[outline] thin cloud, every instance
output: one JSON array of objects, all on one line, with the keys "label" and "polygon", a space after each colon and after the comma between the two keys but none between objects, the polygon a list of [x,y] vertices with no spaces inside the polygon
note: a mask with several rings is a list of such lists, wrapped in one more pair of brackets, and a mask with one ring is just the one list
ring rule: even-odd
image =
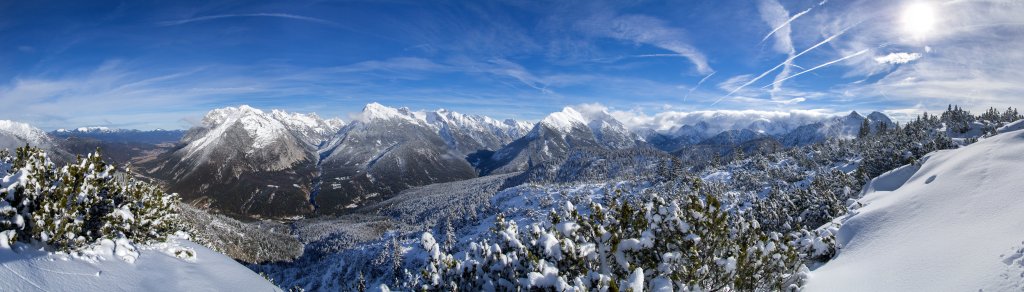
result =
[{"label": "thin cloud", "polygon": [[921,58],[923,56],[919,53],[913,53],[899,52],[897,53],[891,53],[887,55],[873,58],[877,63],[884,64],[905,64]]},{"label": "thin cloud", "polygon": [[323,19],[312,17],[283,13],[253,13],[249,14],[232,14],[210,15],[184,19],[159,22],[158,24],[162,26],[174,26],[197,22],[229,18],[252,17],[264,17],[281,18],[297,20],[333,26],[342,26],[338,23]]},{"label": "thin cloud", "polygon": [[[770,26],[776,27],[762,39],[762,43],[772,36],[775,38],[774,47],[775,51],[787,54],[787,60],[782,68],[781,72],[775,76],[775,82],[786,78],[790,75],[793,59],[795,52],[791,36],[792,29],[790,24],[797,18],[811,11],[810,8],[804,11],[791,16],[787,10],[777,1],[773,0],[761,0],[758,6],[758,9],[764,22]],[[773,99],[776,99],[776,94],[782,90],[782,83],[780,82],[774,85],[770,93]]]},{"label": "thin cloud", "polygon": [[653,17],[642,15],[625,15],[609,17],[602,15],[579,22],[577,26],[589,34],[650,45],[673,52],[690,60],[695,66],[698,73],[707,74],[714,71],[708,63],[706,56],[692,45],[682,40],[680,36],[685,35],[685,30],[668,26],[664,21]]}]

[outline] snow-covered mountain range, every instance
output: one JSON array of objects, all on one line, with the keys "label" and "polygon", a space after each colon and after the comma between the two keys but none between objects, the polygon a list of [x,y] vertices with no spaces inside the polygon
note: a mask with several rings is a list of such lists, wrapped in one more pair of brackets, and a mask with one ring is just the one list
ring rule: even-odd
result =
[{"label": "snow-covered mountain range", "polygon": [[[118,149],[131,154],[114,157],[117,163],[137,162],[149,176],[166,182],[171,191],[180,192],[185,199],[230,215],[249,217],[277,217],[312,214],[316,209],[323,213],[342,213],[373,201],[383,200],[407,188],[436,183],[462,180],[483,175],[524,171],[548,163],[560,163],[572,153],[593,153],[626,149],[657,148],[686,159],[706,160],[715,155],[729,156],[736,148],[748,152],[807,144],[830,138],[849,138],[855,136],[866,118],[873,129],[880,123],[893,123],[883,114],[875,112],[865,117],[855,112],[848,115],[816,119],[812,116],[794,115],[768,115],[703,113],[686,118],[696,123],[666,127],[647,125],[628,126],[605,110],[565,108],[534,123],[509,119],[503,120],[445,110],[419,111],[370,103],[348,123],[336,118],[326,119],[317,115],[273,110],[266,111],[246,106],[215,109],[207,113],[200,124],[187,131],[142,131],[89,127],[47,133],[23,124],[8,121],[0,125],[0,143],[8,149],[26,144],[59,145],[76,153],[98,148]],[[172,141],[177,145],[169,148],[143,146]]]},{"label": "snow-covered mountain range", "polygon": [[146,131],[130,129],[114,129],[103,127],[83,127],[71,130],[65,129],[60,129],[47,133],[51,136],[58,139],[77,138],[83,138],[96,140],[104,142],[119,143],[135,143],[154,144],[173,143],[179,141],[187,131],[181,130],[167,130],[159,129]]},{"label": "snow-covered mountain range", "polygon": [[566,107],[562,111],[550,114],[539,122],[523,137],[492,153],[488,152],[480,153],[474,158],[476,166],[480,169],[481,174],[502,173],[508,173],[527,170],[532,167],[567,155],[571,149],[624,149],[638,146],[642,141],[640,137],[627,129],[618,121],[606,113],[591,114],[588,118],[571,107]]},{"label": "snow-covered mountain range", "polygon": [[804,145],[822,141],[829,138],[851,138],[856,137],[865,119],[867,120],[872,132],[877,131],[879,125],[884,124],[891,127],[895,125],[889,117],[877,111],[870,113],[866,118],[855,111],[845,116],[835,117],[819,122],[801,126],[781,136],[781,141],[784,145],[793,146]]}]

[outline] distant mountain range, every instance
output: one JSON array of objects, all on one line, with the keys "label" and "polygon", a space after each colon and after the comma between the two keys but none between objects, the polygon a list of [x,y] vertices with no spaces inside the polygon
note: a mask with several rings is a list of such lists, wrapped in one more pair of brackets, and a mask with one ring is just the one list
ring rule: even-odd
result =
[{"label": "distant mountain range", "polygon": [[[853,138],[866,119],[873,128],[894,122],[878,111],[863,117],[860,113],[816,119],[753,119],[747,124],[734,122],[722,115],[708,115],[706,120],[660,130],[651,127],[629,128],[606,111],[582,113],[569,106],[535,123],[513,120],[499,120],[445,110],[419,111],[370,103],[348,123],[338,119],[325,119],[313,114],[292,113],[278,110],[265,111],[246,106],[210,110],[199,125],[187,130],[164,130],[144,131],[91,127],[45,132],[21,123],[0,120],[0,148],[11,148],[29,144],[46,148],[68,158],[100,148],[116,163],[133,163],[145,175],[158,180],[193,204],[242,218],[278,218],[319,214],[340,214],[367,204],[384,200],[406,189],[430,184],[463,180],[491,174],[511,174],[538,169],[530,174],[551,177],[577,177],[572,174],[547,173],[541,166],[562,165],[571,169],[579,164],[644,167],[619,156],[671,153],[686,163],[697,164],[718,157],[729,157],[739,150],[745,153],[809,144],[831,138]],[[599,157],[615,153],[615,160],[603,161]]]}]

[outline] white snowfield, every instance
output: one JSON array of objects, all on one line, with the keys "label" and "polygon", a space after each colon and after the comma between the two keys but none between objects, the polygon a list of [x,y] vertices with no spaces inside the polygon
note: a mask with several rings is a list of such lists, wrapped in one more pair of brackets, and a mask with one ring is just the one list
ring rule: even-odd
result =
[{"label": "white snowfield", "polygon": [[[140,248],[138,255],[133,261],[120,259],[123,255],[113,249],[97,249],[90,258],[74,257],[60,253],[51,253],[34,250],[23,250],[16,252],[9,248],[0,248],[0,291],[209,291],[281,291],[268,281],[230,258],[189,241],[179,240],[171,244],[171,248],[156,246]],[[170,250],[192,249],[196,253],[194,258],[186,259],[176,258]]]},{"label": "white snowfield", "polygon": [[1018,126],[1015,131],[1007,131],[963,148],[933,153],[920,167],[908,166],[893,171],[875,179],[860,201],[864,206],[852,212],[838,231],[837,240],[842,246],[836,258],[811,272],[805,288],[809,291],[1024,291],[1024,159],[1024,132]]}]

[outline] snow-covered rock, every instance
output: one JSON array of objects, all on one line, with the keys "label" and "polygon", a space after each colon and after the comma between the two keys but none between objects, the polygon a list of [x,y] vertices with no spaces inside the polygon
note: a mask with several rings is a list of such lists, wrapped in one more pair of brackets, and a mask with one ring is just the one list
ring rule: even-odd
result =
[{"label": "snow-covered rock", "polygon": [[1024,239],[1024,201],[1021,196],[1024,185],[1024,130],[1011,130],[960,149],[932,153],[920,167],[909,166],[887,173],[872,182],[860,203],[864,205],[843,219],[836,238],[841,247],[836,257],[810,273],[806,290],[813,291],[1019,291],[1024,288],[1024,268],[1019,260]]}]

